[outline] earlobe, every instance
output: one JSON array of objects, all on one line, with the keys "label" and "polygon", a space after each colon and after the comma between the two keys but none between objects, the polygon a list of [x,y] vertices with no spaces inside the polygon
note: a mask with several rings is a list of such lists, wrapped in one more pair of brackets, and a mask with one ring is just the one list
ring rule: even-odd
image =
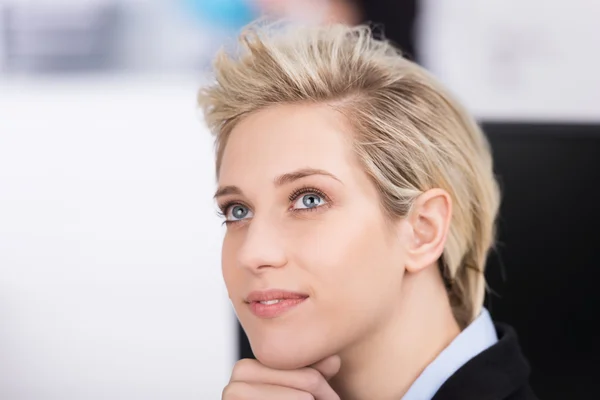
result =
[{"label": "earlobe", "polygon": [[410,225],[411,229],[409,244],[407,250],[407,260],[406,267],[409,272],[417,272],[436,262],[442,255],[445,245],[447,235],[450,225],[452,213],[452,202],[449,194],[445,191],[441,189],[430,189],[419,196],[415,201],[410,213],[407,217],[407,221]]}]

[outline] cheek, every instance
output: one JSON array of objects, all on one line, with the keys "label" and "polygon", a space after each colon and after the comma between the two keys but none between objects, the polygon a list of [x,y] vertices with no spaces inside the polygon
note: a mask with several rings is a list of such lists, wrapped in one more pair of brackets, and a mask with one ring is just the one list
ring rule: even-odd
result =
[{"label": "cheek", "polygon": [[236,294],[241,283],[241,269],[237,267],[236,263],[237,257],[236,249],[240,245],[236,242],[235,238],[228,234],[226,234],[222,243],[221,260],[222,274],[230,297]]},{"label": "cheek", "polygon": [[329,218],[314,230],[312,235],[305,237],[301,252],[297,256],[303,269],[310,274],[317,287],[314,288],[318,296],[326,298],[333,304],[340,305],[340,301],[365,304],[365,297],[372,297],[376,293],[383,295],[382,291],[383,287],[397,286],[399,288],[403,274],[402,259],[399,251],[400,247],[390,240],[390,233],[385,226],[380,215],[375,212],[345,212]]}]

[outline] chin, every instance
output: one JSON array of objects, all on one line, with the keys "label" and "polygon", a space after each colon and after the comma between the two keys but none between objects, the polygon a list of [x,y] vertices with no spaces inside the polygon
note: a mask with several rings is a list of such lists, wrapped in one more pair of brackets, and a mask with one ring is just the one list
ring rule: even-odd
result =
[{"label": "chin", "polygon": [[326,352],[319,348],[324,345],[321,342],[320,346],[311,343],[304,338],[294,337],[272,337],[264,336],[260,338],[249,338],[253,353],[257,360],[267,367],[275,369],[286,370],[302,368],[312,364],[322,359],[327,356]]}]

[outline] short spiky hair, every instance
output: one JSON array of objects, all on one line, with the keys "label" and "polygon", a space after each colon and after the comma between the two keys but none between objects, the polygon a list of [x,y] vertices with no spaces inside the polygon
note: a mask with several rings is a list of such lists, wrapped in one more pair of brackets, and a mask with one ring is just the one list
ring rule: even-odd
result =
[{"label": "short spiky hair", "polygon": [[216,138],[217,175],[220,167],[222,155],[232,128],[245,116],[258,110],[279,104],[300,103],[317,103],[328,104],[345,115],[353,131],[348,133],[352,136],[357,156],[379,190],[384,211],[393,219],[406,216],[415,198],[425,190],[437,187],[448,191],[453,201],[453,216],[440,267],[446,280],[455,317],[463,328],[479,313],[483,304],[485,281],[483,273],[488,252],[493,245],[495,233],[495,221],[499,206],[499,190],[493,174],[492,160],[487,140],[472,117],[422,68],[405,58],[387,41],[374,39],[369,26],[350,27],[343,25],[311,26],[253,23],[240,36],[241,49],[235,56],[222,51],[215,60],[216,83],[201,90],[198,103],[203,108],[206,122]]}]

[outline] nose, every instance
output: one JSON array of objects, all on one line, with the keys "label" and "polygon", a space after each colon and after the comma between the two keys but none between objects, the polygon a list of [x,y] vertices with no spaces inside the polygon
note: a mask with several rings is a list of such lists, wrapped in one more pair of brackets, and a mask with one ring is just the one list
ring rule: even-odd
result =
[{"label": "nose", "polygon": [[254,217],[248,228],[242,245],[238,253],[238,266],[248,269],[255,273],[261,272],[270,268],[279,268],[284,266],[287,262],[283,240],[276,223],[266,218],[261,219]]}]

